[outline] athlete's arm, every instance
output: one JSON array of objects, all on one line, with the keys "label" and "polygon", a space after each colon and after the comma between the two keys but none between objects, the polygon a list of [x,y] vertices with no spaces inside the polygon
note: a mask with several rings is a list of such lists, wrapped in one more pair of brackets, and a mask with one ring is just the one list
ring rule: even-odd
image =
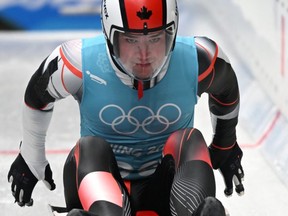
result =
[{"label": "athlete's arm", "polygon": [[215,42],[205,37],[196,37],[195,39],[197,48],[199,64],[198,91],[198,97],[204,92],[208,93],[209,97],[209,108],[211,113],[214,135],[212,143],[213,146],[220,149],[228,149],[234,145],[236,141],[236,126],[238,121],[239,103],[239,90],[236,76],[227,57]]},{"label": "athlete's arm", "polygon": [[[23,137],[22,144],[20,148],[20,152],[12,164],[8,173],[7,178],[11,185],[12,194],[19,206],[29,206],[33,205],[32,193],[36,184],[41,179],[50,190],[54,190],[56,186],[53,179],[53,175],[49,163],[46,158],[45,151],[45,139],[47,130],[51,119],[54,102],[71,94],[75,95],[77,98],[77,93],[81,88],[82,81],[81,78],[74,75],[74,71],[75,67],[70,63],[78,59],[73,56],[74,51],[66,60],[65,54],[70,54],[69,50],[73,50],[71,45],[71,49],[65,49],[65,43],[61,46],[56,48],[50,56],[44,60],[32,77],[26,89],[25,96],[25,104],[23,110]],[[65,65],[69,64],[69,68]],[[66,44],[67,45],[72,43],[71,42]],[[72,61],[65,61],[69,59]],[[67,51],[66,53],[62,51]]]},{"label": "athlete's arm", "polygon": [[[31,78],[25,92],[25,102],[23,110],[23,139],[21,147],[21,153],[23,157],[28,164],[33,163],[33,164],[47,161],[45,155],[45,139],[51,118],[55,101],[59,100],[72,94],[77,100],[80,100],[82,83],[81,60],[81,40],[76,40],[67,42],[56,48],[42,63]],[[33,173],[36,177],[37,177],[37,173]]]}]

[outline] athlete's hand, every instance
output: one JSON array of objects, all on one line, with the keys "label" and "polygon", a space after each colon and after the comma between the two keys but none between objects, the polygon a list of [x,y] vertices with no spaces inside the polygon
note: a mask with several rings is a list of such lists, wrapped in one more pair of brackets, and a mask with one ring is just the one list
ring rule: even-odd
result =
[{"label": "athlete's hand", "polygon": [[214,169],[219,169],[223,176],[225,183],[226,187],[224,191],[225,195],[228,196],[232,195],[233,191],[233,181],[235,185],[235,190],[239,196],[244,194],[244,187],[242,183],[244,179],[244,172],[241,164],[241,160],[243,155],[242,151],[236,142],[232,149],[226,150],[222,150],[215,147],[211,144],[209,147],[209,150],[212,163]]},{"label": "athlete's hand", "polygon": [[[32,206],[33,204],[33,200],[31,197],[34,188],[38,181],[38,180],[33,173],[32,173],[27,164],[20,153],[19,153],[17,157],[11,166],[8,175],[8,180],[11,184],[11,190],[16,202],[17,202],[19,206]],[[54,190],[56,186],[55,187],[54,181],[52,178],[52,172],[48,163],[43,169],[44,175],[45,176],[43,180],[45,184],[50,190]]]}]

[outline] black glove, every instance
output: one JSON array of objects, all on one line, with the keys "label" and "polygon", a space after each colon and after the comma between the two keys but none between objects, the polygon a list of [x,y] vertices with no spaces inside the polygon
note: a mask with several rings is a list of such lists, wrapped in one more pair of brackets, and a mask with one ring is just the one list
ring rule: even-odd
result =
[{"label": "black glove", "polygon": [[[13,184],[11,184],[11,189],[12,193],[15,198],[15,202],[17,202],[19,206],[32,206],[33,204],[33,200],[31,197],[34,188],[38,181],[38,180],[33,174],[30,170],[27,164],[20,153],[19,153],[17,157],[11,166],[8,175],[8,181]],[[46,186],[51,190],[54,190],[56,186],[55,187],[54,181],[52,178],[52,172],[50,168],[50,167],[49,163],[45,168],[45,177],[44,181]]]},{"label": "black glove", "polygon": [[232,195],[233,191],[233,181],[235,185],[235,190],[239,196],[244,194],[244,188],[242,182],[244,179],[244,172],[241,164],[241,160],[243,155],[242,151],[236,142],[232,149],[227,150],[223,150],[216,148],[212,145],[209,146],[209,151],[213,168],[215,169],[219,169],[223,176],[225,183],[226,187],[224,191],[225,195],[228,196]]}]

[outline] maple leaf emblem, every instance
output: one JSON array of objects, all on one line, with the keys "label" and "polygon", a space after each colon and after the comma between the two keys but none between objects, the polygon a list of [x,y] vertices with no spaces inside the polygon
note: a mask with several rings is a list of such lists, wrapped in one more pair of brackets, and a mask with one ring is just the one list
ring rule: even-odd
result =
[{"label": "maple leaf emblem", "polygon": [[144,5],[140,10],[140,11],[137,12],[137,16],[142,20],[148,20],[152,14],[152,11],[147,9]]}]

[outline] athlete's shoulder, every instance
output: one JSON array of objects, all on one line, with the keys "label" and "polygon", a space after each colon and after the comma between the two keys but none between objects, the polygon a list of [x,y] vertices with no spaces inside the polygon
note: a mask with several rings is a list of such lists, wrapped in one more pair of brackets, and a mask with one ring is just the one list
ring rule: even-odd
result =
[{"label": "athlete's shoulder", "polygon": [[97,36],[89,38],[85,38],[72,40],[64,42],[60,47],[60,57],[61,57],[63,61],[65,66],[68,67],[69,70],[73,72],[73,70],[77,74],[81,73],[82,67],[82,54],[83,48],[91,46],[99,45],[103,45],[106,46],[106,42],[104,36],[102,35],[97,35]]},{"label": "athlete's shoulder", "polygon": [[195,36],[195,42],[197,49],[198,57],[200,60],[205,59],[207,60],[208,59],[210,63],[214,64],[218,57],[224,60],[228,63],[229,63],[229,61],[227,57],[221,48],[215,41],[208,37],[202,36]]},{"label": "athlete's shoulder", "polygon": [[213,84],[214,80],[219,79],[226,80],[222,79],[223,75],[229,72],[231,67],[230,62],[228,58],[221,48],[215,41],[207,37],[195,37],[195,42],[197,51],[199,71],[198,78],[199,85],[198,92],[199,95],[205,91]]},{"label": "athlete's shoulder", "polygon": [[211,39],[207,37],[203,37],[197,36],[195,38],[195,42],[197,50],[199,60],[200,59],[209,59],[210,61],[210,62],[214,59],[212,58],[216,58],[218,54],[218,46],[216,42]]},{"label": "athlete's shoulder", "polygon": [[81,74],[82,68],[82,39],[74,39],[76,40],[72,40],[64,42],[60,47],[59,52],[60,52],[60,56],[65,66],[71,71],[77,72],[78,75]]}]

